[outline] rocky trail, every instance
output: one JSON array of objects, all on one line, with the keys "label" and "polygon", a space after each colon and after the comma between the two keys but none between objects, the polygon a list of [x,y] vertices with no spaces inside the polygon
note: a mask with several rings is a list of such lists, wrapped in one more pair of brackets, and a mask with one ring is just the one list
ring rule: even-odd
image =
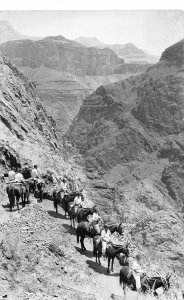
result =
[{"label": "rocky trail", "polygon": [[0,241],[0,256],[1,268],[0,275],[1,279],[0,292],[0,297],[7,294],[7,299],[63,299],[67,300],[76,299],[102,299],[106,300],[111,299],[111,295],[114,294],[120,297],[123,293],[119,285],[119,273],[120,267],[118,261],[115,261],[114,268],[114,272],[107,276],[107,261],[101,260],[102,266],[96,265],[92,252],[93,248],[92,239],[85,238],[85,243],[87,250],[84,254],[81,253],[80,246],[76,241],[75,229],[71,228],[69,219],[65,219],[62,208],[59,208],[59,212],[57,215],[54,211],[52,201],[48,200],[36,204],[36,200],[32,195],[31,202],[32,203],[19,211],[15,209],[11,214],[9,211],[7,198],[5,194],[1,200]]}]

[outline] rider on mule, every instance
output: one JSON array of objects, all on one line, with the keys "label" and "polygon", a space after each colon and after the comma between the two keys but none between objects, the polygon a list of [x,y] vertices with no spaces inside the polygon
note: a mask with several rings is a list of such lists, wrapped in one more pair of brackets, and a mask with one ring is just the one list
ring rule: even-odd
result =
[{"label": "rider on mule", "polygon": [[134,256],[134,259],[132,265],[132,272],[135,279],[136,285],[137,292],[138,291],[142,290],[141,289],[141,275],[144,273],[141,267],[140,262],[140,256],[137,252]]},{"label": "rider on mule", "polygon": [[82,208],[82,199],[81,194],[82,193],[78,192],[76,194],[76,198],[75,196],[74,201],[72,205],[71,206],[71,210],[75,213],[77,213],[77,210],[80,208]]},{"label": "rider on mule", "polygon": [[37,167],[37,165],[34,165],[34,169],[33,167],[31,174],[31,177],[34,181],[34,193],[37,189],[37,182],[39,177],[39,173]]},{"label": "rider on mule", "polygon": [[102,254],[104,259],[106,259],[106,253],[107,245],[111,240],[111,233],[107,225],[105,223],[104,228],[101,233],[102,243]]},{"label": "rider on mule", "polygon": [[15,182],[22,183],[24,182],[24,179],[22,173],[21,174],[20,170],[19,168],[15,175]]},{"label": "rider on mule", "polygon": [[60,185],[61,197],[62,200],[64,197],[68,192],[68,184],[66,178],[63,178],[63,179]]},{"label": "rider on mule", "polygon": [[14,182],[15,180],[15,167],[12,167],[10,171],[8,172],[8,176],[9,182]]}]

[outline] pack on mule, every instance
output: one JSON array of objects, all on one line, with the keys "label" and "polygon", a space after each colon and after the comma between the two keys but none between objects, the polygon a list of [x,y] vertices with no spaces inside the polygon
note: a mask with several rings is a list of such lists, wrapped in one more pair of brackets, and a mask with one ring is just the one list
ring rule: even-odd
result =
[{"label": "pack on mule", "polygon": [[[171,276],[169,274],[165,277],[167,278],[157,277],[147,277],[144,273],[141,277],[141,290],[143,293],[153,290],[155,296],[157,296],[156,288],[157,290],[159,287],[163,287],[164,289],[164,291],[166,291],[170,288],[170,284],[169,280]],[[126,291],[126,287],[128,286],[131,290],[136,291],[136,283],[132,272],[129,266],[123,266],[120,271],[120,275],[119,280],[120,284],[122,287],[124,291],[124,294]]]},{"label": "pack on mule", "polygon": [[85,251],[86,249],[84,245],[84,242],[85,236],[91,237],[92,238],[96,236],[97,235],[99,235],[102,229],[102,225],[96,224],[98,225],[93,226],[93,228],[90,228],[89,223],[83,221],[78,224],[76,234],[77,232],[77,243],[79,243],[79,239],[80,239],[81,247],[82,251]]},{"label": "pack on mule", "polygon": [[111,270],[113,273],[113,268],[114,260],[117,255],[121,253],[124,253],[127,258],[129,257],[129,247],[128,249],[129,243],[127,242],[125,246],[121,245],[119,245],[111,243],[109,244],[106,250],[106,255],[108,259],[108,264],[107,273],[110,274],[110,262],[111,264]]}]

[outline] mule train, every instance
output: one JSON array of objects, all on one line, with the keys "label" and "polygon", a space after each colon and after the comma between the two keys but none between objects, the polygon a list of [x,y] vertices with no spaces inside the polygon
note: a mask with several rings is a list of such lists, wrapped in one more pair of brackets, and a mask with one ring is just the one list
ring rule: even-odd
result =
[{"label": "mule train", "polygon": [[[57,214],[59,205],[64,210],[65,218],[69,217],[72,226],[75,228],[75,222],[77,222],[76,234],[77,242],[81,244],[81,251],[85,253],[86,249],[84,242],[85,238],[89,237],[93,239],[93,255],[97,264],[101,265],[101,258],[103,254],[103,241],[102,232],[106,226],[112,235],[116,231],[119,235],[123,234],[123,223],[115,224],[105,225],[101,217],[98,216],[98,210],[96,206],[88,208],[83,208],[81,204],[84,200],[82,190],[70,193],[62,188],[54,188],[52,195],[53,204]],[[119,245],[112,243],[110,239],[106,244],[105,252],[105,256],[107,259],[107,274],[113,273],[113,268],[115,257],[119,260],[121,267],[119,278],[119,282],[122,287],[125,294],[127,287],[134,291],[140,290],[143,294],[152,290],[155,296],[157,295],[157,288],[162,287],[165,292],[170,288],[170,277],[168,274],[165,278],[159,277],[148,277],[143,271],[139,278],[140,284],[139,289],[135,273],[135,269],[129,266],[129,262],[130,252],[129,248],[130,244],[126,243],[123,245]],[[21,183],[7,183],[6,189],[10,204],[10,211],[12,211],[16,201],[17,209],[19,209],[19,201],[22,200],[22,207],[24,207],[27,201],[28,204],[30,192],[35,193],[35,180],[30,178]],[[40,201],[42,201],[43,194],[44,182],[37,182],[37,190]],[[75,205],[76,198],[80,198],[79,205]],[[99,217],[94,222],[93,218],[94,214]],[[89,221],[89,216],[92,216],[93,221]]]}]

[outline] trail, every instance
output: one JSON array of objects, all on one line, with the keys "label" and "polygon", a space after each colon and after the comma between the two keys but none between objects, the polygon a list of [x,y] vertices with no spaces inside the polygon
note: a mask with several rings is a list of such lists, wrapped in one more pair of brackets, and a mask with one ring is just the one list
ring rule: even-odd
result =
[{"label": "trail", "polygon": [[[107,273],[107,262],[102,259],[101,260],[101,265],[96,264],[92,253],[93,249],[92,239],[88,238],[85,239],[85,244],[87,251],[83,254],[80,250],[80,244],[77,244],[76,240],[76,236],[74,235],[75,231],[75,229],[74,228],[70,228],[70,220],[68,219],[64,219],[60,217],[63,212],[62,208],[59,208],[59,212],[58,217],[54,212],[53,214],[61,224],[64,224],[67,228],[68,226],[68,230],[66,234],[71,234],[71,241],[73,246],[77,249],[79,254],[78,256],[79,260],[88,265],[95,279],[99,284],[101,287],[99,292],[101,299],[106,300],[112,299],[111,294],[113,293],[117,295],[123,295],[123,291],[119,285],[119,275],[120,267],[119,262],[115,259],[114,266],[114,272],[109,275]],[[46,200],[42,201],[44,202],[37,204],[41,206],[44,210],[49,211],[53,210],[53,205],[52,201]]]},{"label": "trail", "polygon": [[[115,259],[114,266],[114,272],[109,275],[107,273],[107,261],[101,260],[101,265],[96,264],[92,253],[93,249],[92,239],[86,238],[85,241],[85,245],[87,249],[86,253],[81,253],[80,244],[77,244],[76,237],[75,229],[70,227],[70,220],[64,218],[64,212],[60,206],[58,215],[54,212],[53,203],[52,201],[44,199],[42,203],[38,203],[38,206],[41,206],[49,215],[53,217],[53,222],[62,225],[65,229],[65,234],[68,235],[68,238],[71,242],[71,248],[76,249],[75,253],[77,260],[83,264],[87,265],[91,273],[93,279],[97,284],[98,290],[98,294],[95,293],[97,299],[102,300],[108,300],[112,299],[111,294],[123,296],[123,292],[119,285],[119,275],[120,267],[119,262]],[[6,196],[1,199],[1,204],[0,209],[1,217],[0,224],[5,223],[14,218],[19,218],[21,209],[19,212],[15,206],[13,213],[9,212],[9,208],[7,204],[8,202],[7,196],[3,195]],[[31,194],[30,200],[35,203],[35,199]],[[12,299],[9,293],[8,300]],[[88,292],[88,288],[86,285],[86,292]]]}]

